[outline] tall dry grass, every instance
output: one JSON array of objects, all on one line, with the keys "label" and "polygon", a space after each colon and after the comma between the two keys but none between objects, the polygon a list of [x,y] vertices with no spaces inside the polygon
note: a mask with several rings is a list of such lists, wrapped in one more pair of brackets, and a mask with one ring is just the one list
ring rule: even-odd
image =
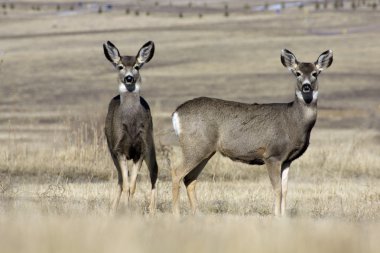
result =
[{"label": "tall dry grass", "polygon": [[[26,209],[30,208],[29,203],[33,203],[33,209],[41,210],[38,204],[43,203],[56,213],[69,214],[76,209],[89,211],[88,206],[96,205],[96,212],[106,213],[116,190],[116,171],[110,158],[104,138],[102,121],[93,119],[86,122],[75,119],[65,121],[69,130],[63,139],[58,136],[56,142],[50,149],[35,149],[26,145],[13,144],[10,136],[10,145],[2,150],[0,158],[1,177],[0,184],[1,196],[5,206],[21,205],[26,198]],[[378,165],[380,161],[378,145],[373,140],[378,137],[377,131],[341,130],[333,130],[315,129],[312,133],[311,144],[306,153],[292,164],[290,174],[289,205],[289,215],[294,217],[335,218],[354,221],[367,220],[378,220],[380,211],[380,189],[378,185],[380,174]],[[204,170],[199,179],[198,192],[201,210],[207,214],[262,215],[271,215],[273,193],[269,182],[265,166],[250,166],[235,162],[219,155],[214,156]],[[171,198],[170,172],[172,168],[181,165],[181,154],[178,146],[161,145],[157,141],[157,150],[159,169],[159,212],[165,213],[170,212]],[[137,213],[145,213],[149,197],[148,171],[144,165],[139,174],[138,191],[135,204]],[[187,198],[183,189],[182,208],[187,213]]]},{"label": "tall dry grass", "polygon": [[[23,174],[54,176],[62,176],[73,181],[89,178],[97,180],[107,180],[114,177],[113,173],[114,169],[108,151],[103,129],[103,117],[90,118],[84,122],[83,118],[73,118],[63,121],[64,128],[69,130],[62,133],[58,133],[45,140],[45,148],[37,148],[30,144],[17,142],[17,133],[13,133],[11,124],[9,128],[8,141],[0,150],[0,163],[1,173],[10,174],[15,176]],[[380,149],[378,144],[379,132],[368,130],[321,129],[315,128],[312,133],[311,143],[306,153],[292,164],[292,174],[306,181],[330,180],[337,181],[341,179],[371,179],[376,180],[380,178],[380,169],[378,165],[380,161],[379,153]],[[251,166],[233,162],[219,155],[214,156],[202,174],[202,179],[214,181],[227,180],[257,180],[266,175],[265,166]],[[157,153],[160,169],[160,180],[169,180],[172,166],[180,166],[181,158],[180,149],[175,144],[162,144],[161,139],[162,135],[175,135],[171,129],[166,129],[155,134]],[[147,171],[141,170],[141,177],[147,176]]]}]

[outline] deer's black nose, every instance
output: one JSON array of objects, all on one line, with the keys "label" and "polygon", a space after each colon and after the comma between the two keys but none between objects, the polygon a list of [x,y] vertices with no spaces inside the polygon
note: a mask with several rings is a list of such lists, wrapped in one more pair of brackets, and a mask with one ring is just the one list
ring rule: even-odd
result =
[{"label": "deer's black nose", "polygon": [[133,76],[129,75],[125,77],[124,80],[125,83],[132,83],[134,80]]},{"label": "deer's black nose", "polygon": [[311,92],[312,89],[310,84],[304,84],[302,87],[302,91],[303,93],[307,93]]}]

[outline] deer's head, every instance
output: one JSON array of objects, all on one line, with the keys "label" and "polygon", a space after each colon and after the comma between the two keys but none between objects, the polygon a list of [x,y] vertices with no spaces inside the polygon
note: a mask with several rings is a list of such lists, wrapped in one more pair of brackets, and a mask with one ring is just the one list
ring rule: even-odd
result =
[{"label": "deer's head", "polygon": [[318,84],[317,80],[319,75],[323,70],[328,68],[332,64],[333,60],[333,55],[332,50],[328,50],[322,53],[314,63],[299,62],[293,53],[286,49],[283,49],[281,55],[281,60],[282,64],[292,72],[296,78],[297,82],[296,90],[296,94],[298,98],[308,104],[316,101],[318,93]]},{"label": "deer's head", "polygon": [[106,42],[108,43],[104,43],[103,46],[105,56],[114,66],[118,72],[119,86],[119,90],[121,93],[128,92],[138,92],[141,79],[139,71],[143,66],[143,65],[151,60],[154,54],[155,47],[152,41],[145,43],[138,52],[136,56],[121,56],[118,50],[114,44],[109,41]]}]

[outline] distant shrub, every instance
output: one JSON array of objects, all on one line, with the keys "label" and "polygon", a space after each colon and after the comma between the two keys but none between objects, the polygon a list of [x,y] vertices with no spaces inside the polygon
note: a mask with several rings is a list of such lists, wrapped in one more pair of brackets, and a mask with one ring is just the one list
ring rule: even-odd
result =
[{"label": "distant shrub", "polygon": [[315,9],[318,10],[320,9],[320,4],[317,0],[317,2],[315,2]]},{"label": "distant shrub", "polygon": [[69,9],[71,10],[69,11],[73,11],[75,9],[74,5],[71,5]]},{"label": "distant shrub", "polygon": [[140,11],[138,10],[139,9],[135,10],[135,16],[139,16],[140,15]]},{"label": "distant shrub", "polygon": [[14,3],[11,3],[10,5],[10,9],[14,9],[15,7]]},{"label": "distant shrub", "polygon": [[102,14],[103,12],[103,10],[101,6],[99,6],[98,13],[98,14]]},{"label": "distant shrub", "polygon": [[339,9],[340,6],[339,1],[340,0],[335,0],[334,3],[334,9]]},{"label": "distant shrub", "polygon": [[228,4],[225,4],[224,9],[224,16],[227,17],[229,16],[229,8]]},{"label": "distant shrub", "polygon": [[355,1],[353,1],[352,0],[351,5],[352,10],[356,10],[357,7]]},{"label": "distant shrub", "polygon": [[328,8],[328,2],[329,1],[325,0],[323,5],[325,10],[326,9]]},{"label": "distant shrub", "polygon": [[130,14],[130,9],[128,8],[126,8],[125,12],[127,15]]},{"label": "distant shrub", "polygon": [[182,12],[179,12],[179,16],[178,14],[179,18],[183,18],[184,16]]},{"label": "distant shrub", "polygon": [[335,0],[334,3],[334,7],[335,9],[339,9],[344,7],[344,3],[343,0]]},{"label": "distant shrub", "polygon": [[60,11],[61,7],[59,4],[56,6],[56,10],[59,11]]},{"label": "distant shrub", "polygon": [[150,16],[150,12],[148,10],[146,13],[146,16]]},{"label": "distant shrub", "polygon": [[202,12],[201,14],[200,12],[198,15],[199,18],[202,18],[203,16]]}]

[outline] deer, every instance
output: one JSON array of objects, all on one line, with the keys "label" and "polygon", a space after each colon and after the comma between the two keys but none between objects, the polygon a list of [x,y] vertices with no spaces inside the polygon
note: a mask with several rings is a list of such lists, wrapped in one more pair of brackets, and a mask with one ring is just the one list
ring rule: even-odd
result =
[{"label": "deer", "polygon": [[[139,72],[143,65],[151,60],[154,54],[155,46],[152,41],[147,42],[141,47],[136,56],[121,56],[116,46],[108,40],[103,46],[105,58],[112,63],[118,73],[119,95],[115,96],[109,103],[108,112],[106,117],[104,130],[107,141],[108,148],[117,171],[118,179],[118,193],[112,204],[111,211],[117,211],[122,195],[124,204],[128,207],[129,201],[135,193],[137,176],[144,160],[149,171],[151,186],[151,196],[149,208],[149,212],[153,214],[156,208],[158,167],[156,159],[155,148],[153,134],[153,123],[150,108],[147,102],[140,94],[141,77]],[[132,160],[132,165],[130,171],[126,162]]]},{"label": "deer", "polygon": [[310,135],[317,118],[318,77],[321,72],[332,64],[333,54],[331,50],[324,51],[314,63],[304,62],[299,62],[294,54],[284,48],[281,52],[281,63],[296,77],[295,99],[288,103],[249,104],[206,97],[199,97],[185,102],[177,107],[172,116],[173,127],[178,139],[182,154],[182,163],[180,167],[172,168],[172,176],[173,212],[175,216],[180,216],[179,201],[179,192],[182,179],[186,188],[192,214],[196,214],[198,210],[198,204],[195,190],[197,179],[203,169],[212,156],[217,152],[231,160],[253,165],[266,165],[267,170],[274,193],[274,216],[286,216],[286,201],[289,169],[292,162],[304,154],[309,145]]}]

